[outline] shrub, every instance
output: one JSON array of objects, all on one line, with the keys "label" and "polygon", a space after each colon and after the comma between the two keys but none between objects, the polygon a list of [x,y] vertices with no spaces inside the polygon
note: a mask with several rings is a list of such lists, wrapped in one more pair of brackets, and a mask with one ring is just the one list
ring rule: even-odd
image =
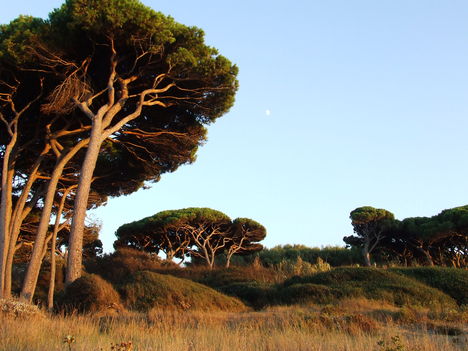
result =
[{"label": "shrub", "polygon": [[395,273],[384,270],[372,268],[336,268],[329,272],[325,272],[303,277],[294,277],[288,280],[284,284],[285,287],[297,284],[316,284],[326,286],[340,292],[341,297],[364,297],[370,299],[384,300],[399,305],[433,306],[452,307],[456,306],[456,302],[449,296],[436,289],[430,287],[414,280]]},{"label": "shrub", "polygon": [[297,284],[289,285],[279,290],[277,296],[277,302],[280,304],[329,304],[335,301],[340,294],[336,289],[333,289],[323,285],[306,283],[304,284]]},{"label": "shrub", "polygon": [[203,274],[198,273],[198,277],[194,278],[193,279],[200,283],[207,285],[213,288],[220,288],[230,284],[239,283],[255,282],[262,283],[273,283],[283,280],[274,269],[262,267],[247,267],[242,267],[222,268],[214,270],[205,270]]},{"label": "shrub", "polygon": [[245,305],[237,299],[222,294],[206,286],[188,280],[147,271],[141,271],[130,276],[126,282],[119,289],[128,307],[139,311],[146,311],[156,308],[187,310],[199,310],[210,311],[214,310],[229,311],[241,311],[246,309]]},{"label": "shrub", "polygon": [[425,284],[442,291],[456,300],[459,305],[468,305],[468,271],[464,269],[441,267],[415,267],[411,268],[394,268],[389,270],[392,272],[398,273],[417,280]]},{"label": "shrub", "polygon": [[67,287],[63,293],[64,294],[59,295],[58,302],[59,308],[67,312],[72,312],[76,311],[80,313],[111,312],[123,310],[121,305],[120,298],[118,294],[111,284],[99,276],[94,274],[87,274],[76,280]]},{"label": "shrub", "polygon": [[259,309],[276,303],[277,296],[276,295],[276,289],[269,284],[252,281],[250,282],[237,282],[223,286],[219,290],[228,295],[237,297],[238,298],[248,305],[256,309]]},{"label": "shrub", "polygon": [[92,259],[85,262],[86,271],[89,273],[97,274],[110,282],[117,283],[124,281],[128,276],[142,270],[156,270],[161,268],[164,264],[158,256],[149,254],[145,252],[130,248],[120,248],[113,253]]},{"label": "shrub", "polygon": [[309,275],[320,272],[328,271],[332,268],[328,263],[324,262],[319,256],[314,264],[304,261],[300,256],[294,261],[288,261],[284,259],[277,265],[275,265],[275,269],[282,273],[285,277],[289,277],[297,275]]},{"label": "shrub", "polygon": [[[47,299],[50,280],[50,273],[51,267],[49,258],[47,256],[41,265],[34,296],[34,302],[45,305],[47,304]],[[12,290],[14,294],[19,295],[21,290],[22,283],[26,273],[27,265],[24,263],[18,263],[13,266],[12,279]],[[56,257],[55,289],[55,294],[64,289],[64,281],[65,263],[64,259],[60,257]]]},{"label": "shrub", "polygon": [[0,317],[9,317],[25,319],[29,319],[33,317],[38,317],[43,318],[44,316],[43,312],[35,305],[33,305],[23,302],[15,300],[7,299],[0,299]]},{"label": "shrub", "polygon": [[300,257],[305,261],[313,264],[320,258],[334,267],[348,265],[359,264],[363,264],[362,254],[358,248],[331,247],[313,248],[302,245],[287,245],[283,246],[277,246],[270,249],[265,249],[258,253],[261,261],[264,265],[271,266],[277,265],[284,260],[294,262]]}]

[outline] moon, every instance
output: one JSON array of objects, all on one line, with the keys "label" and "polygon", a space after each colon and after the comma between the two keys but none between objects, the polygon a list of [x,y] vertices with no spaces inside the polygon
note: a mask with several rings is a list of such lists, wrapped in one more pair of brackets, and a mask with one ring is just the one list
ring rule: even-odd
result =
[{"label": "moon", "polygon": [[265,111],[265,115],[268,116],[272,115],[271,114],[271,110],[270,109],[266,109]]}]

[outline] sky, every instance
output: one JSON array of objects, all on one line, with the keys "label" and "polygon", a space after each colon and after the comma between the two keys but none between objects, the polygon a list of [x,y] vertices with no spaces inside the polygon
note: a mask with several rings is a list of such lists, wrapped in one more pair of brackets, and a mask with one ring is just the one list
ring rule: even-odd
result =
[{"label": "sky", "polygon": [[[269,231],[263,245],[269,247],[288,244],[301,244],[314,247],[333,245],[343,246],[342,236],[353,234],[348,214],[360,205],[388,209],[399,219],[417,216],[432,216],[444,209],[468,204],[468,2],[463,0],[353,0],[298,0],[292,1],[258,0],[221,1],[217,0],[143,0],[144,4],[173,18],[180,23],[197,26],[205,31],[207,44],[216,48],[239,67],[240,88],[233,109],[208,128],[208,142],[199,150],[197,161],[163,177],[148,190],[109,200],[107,205],[92,212],[91,217],[102,223],[101,237],[106,251],[111,251],[115,232],[119,226],[165,210],[192,207],[208,207],[222,211],[232,218],[249,217],[263,224]],[[0,23],[7,23],[22,13],[43,18],[63,2],[58,0],[16,0],[2,3]]]}]

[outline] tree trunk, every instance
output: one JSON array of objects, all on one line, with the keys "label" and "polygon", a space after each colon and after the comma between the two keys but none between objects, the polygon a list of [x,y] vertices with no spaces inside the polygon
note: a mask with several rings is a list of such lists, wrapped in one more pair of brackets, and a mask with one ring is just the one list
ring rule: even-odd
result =
[{"label": "tree trunk", "polygon": [[20,297],[25,300],[31,302],[34,294],[43,257],[45,241],[50,221],[51,212],[57,187],[58,182],[66,165],[77,152],[88,143],[88,139],[83,139],[70,150],[61,156],[51,176],[48,186],[40,221],[39,224],[31,258],[24,281]]},{"label": "tree trunk", "polygon": [[10,246],[9,251],[7,257],[5,269],[5,279],[4,294],[4,298],[8,299],[11,298],[12,284],[12,269],[13,265],[14,255],[16,251],[16,245],[13,247]]},{"label": "tree trunk", "polygon": [[56,246],[57,236],[60,229],[60,223],[66,199],[72,189],[77,186],[71,186],[65,190],[62,196],[57,212],[54,227],[52,238],[50,253],[50,279],[48,293],[48,310],[52,311],[54,304],[55,281],[56,271]]},{"label": "tree trunk", "polygon": [[232,256],[231,255],[227,255],[226,257],[226,261],[225,268],[229,268],[230,266],[230,261]]},{"label": "tree trunk", "polygon": [[17,250],[17,242],[20,232],[22,224],[24,220],[36,204],[40,197],[41,192],[36,193],[26,207],[26,201],[32,185],[36,179],[37,168],[29,179],[22,193],[15,206],[15,208],[10,225],[10,237],[9,248],[7,256],[5,271],[5,281],[4,294],[5,298],[10,298],[12,289],[12,271],[14,256]]},{"label": "tree trunk", "polygon": [[50,220],[51,212],[57,186],[57,184],[62,173],[63,167],[56,167],[49,183],[46,195],[36,236],[30,261],[23,284],[22,290],[20,295],[22,299],[31,302],[34,294],[38,277],[42,262],[45,242]]},{"label": "tree trunk", "polygon": [[229,251],[226,255],[226,261],[225,268],[229,268],[230,267],[230,263],[232,256],[238,251]]},{"label": "tree trunk", "polygon": [[88,203],[89,194],[93,175],[102,142],[102,118],[98,115],[94,119],[89,143],[81,170],[74,205],[74,213],[72,219],[69,242],[69,248],[66,278],[66,285],[68,285],[80,277],[82,268],[82,253],[84,225]]},{"label": "tree trunk", "polygon": [[371,266],[370,256],[369,249],[369,243],[366,241],[364,244],[362,251],[365,263],[366,266],[369,267]]},{"label": "tree trunk", "polygon": [[424,256],[429,266],[433,267],[434,266],[434,262],[431,255],[430,254],[428,250],[423,248],[424,247],[420,247],[418,248],[421,253],[423,253]]},{"label": "tree trunk", "polygon": [[0,216],[0,299],[5,295],[5,280],[7,257],[9,249],[10,231],[10,226],[12,207],[12,183],[14,171],[11,169],[10,158],[15,140],[7,146],[4,154],[1,184]]}]

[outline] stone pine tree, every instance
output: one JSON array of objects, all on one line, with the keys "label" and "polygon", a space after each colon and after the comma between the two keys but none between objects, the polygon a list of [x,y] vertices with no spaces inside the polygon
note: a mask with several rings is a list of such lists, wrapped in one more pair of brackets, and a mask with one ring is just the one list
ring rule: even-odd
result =
[{"label": "stone pine tree", "polygon": [[463,257],[467,255],[468,243],[468,206],[463,206],[450,209],[447,209],[432,217],[410,217],[402,220],[397,239],[412,249],[414,258],[422,257],[424,263],[430,266],[446,264],[446,262],[453,266],[458,267],[462,266]]},{"label": "stone pine tree", "polygon": [[392,229],[392,225],[395,223],[393,214],[385,209],[378,209],[368,206],[366,206],[357,208],[350,213],[350,217],[354,231],[356,235],[344,237],[344,240],[348,245],[361,247],[366,266],[370,266],[371,264],[370,255],[378,246],[389,233]]},{"label": "stone pine tree", "polygon": [[208,208],[186,208],[184,209],[163,211],[149,217],[121,226],[116,233],[117,239],[114,244],[114,248],[125,247],[131,247],[136,249],[154,253],[163,252],[169,260],[175,258],[182,259],[186,256],[196,259],[203,260],[210,269],[214,268],[216,256],[226,254],[228,268],[233,255],[239,255],[251,253],[262,250],[263,246],[257,243],[266,237],[266,228],[256,221],[246,218],[238,218],[233,221],[225,214],[219,211]]},{"label": "stone pine tree", "polygon": [[169,120],[163,130],[141,131],[140,137],[155,138],[162,133],[178,133],[171,130],[171,122],[181,119],[189,124],[210,123],[231,107],[237,85],[235,77],[237,70],[229,61],[204,44],[202,31],[197,28],[183,26],[135,1],[108,0],[104,1],[78,0],[69,0],[58,10],[53,13],[50,18],[52,31],[63,36],[57,42],[57,51],[66,64],[76,67],[50,97],[52,111],[72,104],[91,120],[89,142],[81,169],[72,220],[66,280],[69,284],[81,275],[81,257],[83,229],[87,201],[93,173],[102,143],[114,134],[119,133],[132,125],[138,125],[140,118],[143,125],[148,125],[147,119],[158,119],[163,109],[172,109],[173,121]]},{"label": "stone pine tree", "polygon": [[262,250],[263,246],[258,243],[266,237],[267,232],[265,227],[259,223],[249,218],[236,218],[232,224],[230,239],[228,246],[225,251],[226,259],[226,267],[229,267],[233,255],[245,255]]},{"label": "stone pine tree", "polygon": [[[79,179],[74,196],[73,216],[71,229],[67,281],[71,282],[80,275],[84,216],[89,203],[90,186],[107,176],[105,168],[97,175],[99,162],[107,162],[117,180],[119,176],[129,179],[132,174],[140,174],[122,191],[116,187],[113,196],[134,191],[149,181],[157,181],[162,173],[173,171],[181,164],[194,161],[197,148],[205,139],[205,126],[226,112],[232,104],[237,86],[237,68],[213,49],[204,44],[203,33],[199,28],[185,26],[132,0],[68,0],[45,21],[34,19],[18,19],[15,32],[10,24],[0,31],[0,57],[8,57],[9,66],[1,64],[6,77],[12,69],[22,74],[13,74],[11,80],[3,79],[7,99],[15,95],[23,109],[15,109],[6,101],[9,116],[2,119],[11,137],[3,139],[2,198],[1,219],[11,218],[13,173],[29,175],[23,185],[24,203],[31,199],[31,195],[37,194],[43,208],[33,255],[23,287],[22,296],[31,300],[40,265],[50,215],[58,185],[72,160],[79,163]],[[39,165],[48,169],[46,184],[35,182],[36,167],[27,167],[27,172],[16,170],[15,163],[19,148],[15,147],[15,138],[21,133],[22,140],[27,140],[26,133],[38,129],[37,142],[45,151],[35,148]],[[15,112],[27,113],[31,107],[31,116],[43,116],[30,121],[44,123],[38,128],[16,128]],[[3,281],[4,258],[11,231],[0,229],[0,249]],[[26,88],[21,96],[8,90],[18,81],[24,88],[26,81],[36,86],[35,94]],[[118,172],[112,167],[116,164],[130,166]],[[3,220],[2,228],[12,228],[8,220]],[[20,209],[15,212],[19,224],[22,217]],[[24,78],[27,71],[32,77]]]}]

